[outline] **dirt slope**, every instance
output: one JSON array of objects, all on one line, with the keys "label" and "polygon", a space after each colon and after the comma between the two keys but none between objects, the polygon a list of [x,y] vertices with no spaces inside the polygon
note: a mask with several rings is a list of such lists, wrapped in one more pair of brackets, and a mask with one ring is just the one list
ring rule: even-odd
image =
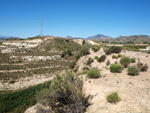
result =
[{"label": "dirt slope", "polygon": [[[93,98],[91,101],[92,105],[88,107],[87,113],[150,113],[150,61],[150,55],[145,53],[128,51],[124,52],[121,52],[121,54],[132,57],[136,57],[136,62],[138,58],[143,63],[147,63],[149,67],[148,71],[146,72],[142,72],[137,76],[132,77],[128,75],[127,74],[127,69],[125,69],[120,73],[115,74],[110,72],[110,70],[106,70],[105,68],[106,64],[105,62],[100,64],[95,60],[91,65],[91,67],[96,67],[103,70],[101,71],[102,77],[97,79],[88,79],[84,76],[86,75],[80,75],[85,78],[84,87],[85,92],[88,96],[89,94],[93,96]],[[78,62],[79,68],[79,72],[83,71],[81,69],[86,65],[85,63],[88,58],[89,57],[94,58],[94,56],[99,56],[103,54],[104,54],[102,48],[99,52],[95,53],[91,53],[90,55],[82,57]],[[117,91],[120,97],[121,97],[121,101],[116,104],[111,104],[107,102],[106,97],[107,94]],[[112,55],[107,56],[111,63],[115,62],[115,59],[111,59]],[[136,65],[137,62],[135,63],[129,65]],[[120,58],[116,60],[119,62]]]}]

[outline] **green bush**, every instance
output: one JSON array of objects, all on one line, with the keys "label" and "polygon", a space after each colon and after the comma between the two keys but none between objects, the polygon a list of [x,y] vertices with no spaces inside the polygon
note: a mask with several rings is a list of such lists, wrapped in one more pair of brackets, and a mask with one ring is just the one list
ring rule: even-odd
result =
[{"label": "green bush", "polygon": [[141,67],[141,71],[147,71],[148,67],[148,65],[146,64]]},{"label": "green bush", "polygon": [[117,60],[116,62],[115,60],[114,64],[118,64]]},{"label": "green bush", "polygon": [[96,59],[98,59],[98,56],[93,57]]},{"label": "green bush", "polygon": [[72,54],[71,50],[69,48],[67,51],[63,51],[60,55],[62,58],[66,56],[67,55],[71,56]]},{"label": "green bush", "polygon": [[17,81],[14,80],[12,80],[8,82],[10,83],[8,84],[13,84]]},{"label": "green bush", "polygon": [[110,67],[110,71],[114,73],[120,73],[121,71],[122,69],[123,71],[123,66],[119,64],[111,64]]},{"label": "green bush", "polygon": [[96,60],[99,62],[104,62],[106,59],[106,55],[102,55],[101,57]]},{"label": "green bush", "polygon": [[79,60],[80,56],[81,55],[76,55],[75,57],[77,61]]},{"label": "green bush", "polygon": [[109,66],[110,65],[110,61],[108,60],[107,59],[106,65]]},{"label": "green bush", "polygon": [[15,92],[11,92],[4,94],[0,94],[0,113],[24,113],[25,110],[34,105],[37,103],[36,98],[36,94],[37,94],[42,90],[49,86],[51,82],[50,81],[43,83],[23,90],[19,90]]},{"label": "green bush", "polygon": [[67,55],[66,51],[63,51],[60,55],[62,58],[66,56]]},{"label": "green bush", "polygon": [[79,67],[79,66],[78,66],[72,71],[77,72]]},{"label": "green bush", "polygon": [[108,55],[112,53],[120,53],[122,49],[122,47],[114,46],[113,46],[109,48],[104,48],[104,51],[106,55]]},{"label": "green bush", "polygon": [[82,68],[82,71],[83,69],[82,74],[87,74],[87,73],[89,69],[88,67],[86,67]]},{"label": "green bush", "polygon": [[92,48],[93,51],[96,52],[100,50],[100,46],[96,45],[95,44]]},{"label": "green bush", "polygon": [[137,62],[136,61],[136,59],[134,58],[130,58],[130,62],[133,63]]},{"label": "green bush", "polygon": [[80,55],[83,56],[90,54],[89,53],[89,49],[87,48],[82,48],[80,52]]},{"label": "green bush", "polygon": [[93,62],[95,61],[91,58],[89,58],[86,64],[89,65],[91,65],[92,61]]},{"label": "green bush", "polygon": [[97,78],[101,77],[99,70],[97,68],[93,68],[87,72],[87,77],[90,78]]},{"label": "green bush", "polygon": [[120,63],[126,68],[130,63],[130,58],[125,56],[124,56],[120,59]]},{"label": "green bush", "polygon": [[116,55],[112,55],[112,59],[117,58],[117,56]]},{"label": "green bush", "polygon": [[44,89],[40,91],[40,92],[36,94],[36,98],[37,102],[47,106],[48,104],[49,91],[48,88],[44,88]]},{"label": "green bush", "polygon": [[130,66],[128,69],[128,74],[133,76],[138,75],[140,70],[138,70],[140,69],[135,66]]},{"label": "green bush", "polygon": [[143,65],[143,63],[138,62],[137,65],[137,66],[141,71],[141,69]]},{"label": "green bush", "polygon": [[111,54],[112,53],[120,53],[122,49],[122,47],[114,46],[110,47]]},{"label": "green bush", "polygon": [[111,53],[110,49],[108,48],[104,48],[104,51],[106,55],[110,55]]},{"label": "green bush", "polygon": [[74,69],[76,65],[76,62],[71,62],[73,63],[70,63],[69,67],[70,69]]},{"label": "green bush", "polygon": [[72,55],[72,53],[70,49],[69,49],[65,52],[70,56]]},{"label": "green bush", "polygon": [[118,94],[117,92],[113,92],[107,96],[107,101],[111,103],[115,103],[115,104],[121,100],[121,99]]},{"label": "green bush", "polygon": [[122,57],[122,55],[120,54],[118,54],[118,58]]},{"label": "green bush", "polygon": [[148,65],[147,64],[143,65],[144,64],[139,62],[138,61],[137,66],[140,70],[141,71],[147,71],[148,67]]},{"label": "green bush", "polygon": [[82,70],[89,70],[89,68],[87,67],[83,67]]},{"label": "green bush", "polygon": [[149,51],[148,49],[147,54],[150,54],[150,50]]},{"label": "green bush", "polygon": [[63,76],[61,76],[57,75],[52,81],[51,85],[50,86],[48,95],[49,95],[47,99],[49,101],[48,103],[49,107],[51,107],[54,112],[59,113],[75,113],[73,112],[78,111],[78,113],[83,113],[86,109],[88,105],[89,107],[89,101],[88,103],[89,96],[85,96],[85,94],[83,92],[83,80],[76,76],[71,72],[67,72],[67,74]]}]

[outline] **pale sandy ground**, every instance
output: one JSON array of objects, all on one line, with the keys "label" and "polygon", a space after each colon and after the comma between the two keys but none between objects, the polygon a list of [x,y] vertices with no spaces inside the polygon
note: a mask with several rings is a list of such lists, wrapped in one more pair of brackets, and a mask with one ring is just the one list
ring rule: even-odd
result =
[{"label": "pale sandy ground", "polygon": [[[101,78],[95,79],[85,79],[84,86],[85,93],[88,95],[92,95],[94,99],[91,99],[91,103],[92,105],[88,107],[87,113],[150,113],[150,54],[143,53],[137,52],[131,52],[127,51],[125,52],[121,52],[121,54],[132,57],[139,58],[142,63],[147,63],[149,67],[148,71],[146,72],[142,72],[137,76],[132,77],[128,75],[127,74],[127,69],[125,69],[120,73],[115,74],[110,72],[110,71],[105,69],[106,63],[99,63],[95,60],[91,65],[93,67],[97,67],[102,70],[101,72],[102,76]],[[121,101],[116,104],[112,104],[107,102],[106,97],[107,94],[117,91],[120,97],[121,97]],[[102,48],[100,51],[96,53],[92,53],[89,55],[81,58],[78,62],[79,68],[79,73],[81,70],[85,65],[83,65],[89,57],[94,58],[94,56],[100,56],[104,54]],[[115,62],[115,59],[112,59],[110,54],[107,58],[111,61],[111,63]],[[83,64],[79,65],[82,61]],[[136,63],[132,64],[130,65],[135,65]],[[86,76],[84,75],[80,75],[84,77]],[[117,59],[118,61],[121,59]]]},{"label": "pale sandy ground", "polygon": [[[90,101],[92,105],[88,107],[87,112],[88,113],[150,113],[150,54],[143,53],[139,52],[125,51],[127,52],[121,52],[122,55],[125,55],[130,57],[134,57],[136,58],[136,63],[130,64],[131,65],[136,65],[137,61],[139,61],[137,59],[140,59],[140,62],[148,64],[149,68],[147,72],[142,72],[137,76],[132,77],[128,75],[127,74],[127,69],[125,69],[120,73],[115,74],[110,72],[111,71],[105,69],[107,59],[105,62],[101,63],[99,63],[95,60],[91,65],[91,67],[96,67],[102,70],[101,73],[102,77],[97,79],[88,79],[87,80],[86,75],[81,75],[85,80],[84,84],[84,88],[86,95],[90,95],[94,97]],[[78,73],[81,73],[83,67],[86,66],[86,62],[89,57],[93,58],[96,56],[100,56],[104,54],[103,50],[101,48],[101,50],[95,53],[90,52],[92,53],[90,55],[82,57],[78,62],[77,65],[79,66],[79,70]],[[121,101],[116,104],[112,104],[107,102],[106,97],[107,94],[117,91],[120,97],[121,97]],[[114,59],[110,58],[113,56],[109,55],[107,57],[108,60],[109,59],[111,63],[115,63],[113,62],[118,61],[121,59]]]}]

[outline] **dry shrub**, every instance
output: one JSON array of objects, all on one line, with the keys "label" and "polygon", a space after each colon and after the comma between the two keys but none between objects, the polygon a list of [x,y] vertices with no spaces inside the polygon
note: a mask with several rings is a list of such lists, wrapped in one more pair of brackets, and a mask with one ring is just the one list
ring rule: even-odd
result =
[{"label": "dry shrub", "polygon": [[130,66],[128,69],[128,74],[132,76],[138,75],[140,70],[138,70],[140,69],[135,66]]},{"label": "dry shrub", "polygon": [[89,96],[87,97],[84,95],[82,87],[83,87],[83,80],[76,76],[71,72],[67,72],[67,74],[63,76],[60,76],[58,75],[53,79],[49,89],[49,94],[48,98],[49,102],[49,106],[51,107],[54,112],[61,113],[83,113],[86,109],[88,105],[89,107],[89,101],[88,103]]}]

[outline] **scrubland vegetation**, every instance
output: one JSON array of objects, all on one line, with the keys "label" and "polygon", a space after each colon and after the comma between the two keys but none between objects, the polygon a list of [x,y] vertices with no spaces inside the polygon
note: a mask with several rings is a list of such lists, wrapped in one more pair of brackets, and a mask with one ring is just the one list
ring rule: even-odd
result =
[{"label": "scrubland vegetation", "polygon": [[123,66],[119,64],[111,64],[110,67],[110,71],[114,73],[120,73],[121,71],[122,69],[123,71]]},{"label": "scrubland vegetation", "polygon": [[107,96],[107,101],[111,103],[114,103],[115,104],[121,100],[121,99],[118,94],[117,92],[113,92],[108,95]]},{"label": "scrubland vegetation", "polygon": [[128,69],[128,74],[132,76],[138,75],[140,71],[139,68],[138,68],[135,66],[130,66]]},{"label": "scrubland vegetation", "polygon": [[112,46],[108,48],[104,48],[104,51],[106,55],[108,55],[114,53],[120,53],[122,49],[122,47],[114,46]]},{"label": "scrubland vegetation", "polygon": [[120,59],[120,62],[126,69],[130,63],[130,58],[125,56],[124,56]]},{"label": "scrubland vegetation", "polygon": [[90,69],[87,73],[87,77],[90,78],[97,78],[101,77],[99,70],[97,68],[94,68]]},{"label": "scrubland vegetation", "polygon": [[[83,91],[82,87],[83,83],[82,79],[80,79],[71,72],[67,72],[66,75],[62,76],[56,75],[56,76],[52,81],[50,85],[46,91],[45,89],[40,92],[37,98],[39,102],[41,102],[50,106],[54,112],[63,113],[76,112],[83,113],[86,109],[87,106],[89,106],[89,101],[88,103],[89,96],[86,97],[83,92]],[[40,95],[43,94],[44,92],[44,95]]]},{"label": "scrubland vegetation", "polygon": [[105,61],[106,59],[106,55],[103,55],[96,60],[100,63]]}]

